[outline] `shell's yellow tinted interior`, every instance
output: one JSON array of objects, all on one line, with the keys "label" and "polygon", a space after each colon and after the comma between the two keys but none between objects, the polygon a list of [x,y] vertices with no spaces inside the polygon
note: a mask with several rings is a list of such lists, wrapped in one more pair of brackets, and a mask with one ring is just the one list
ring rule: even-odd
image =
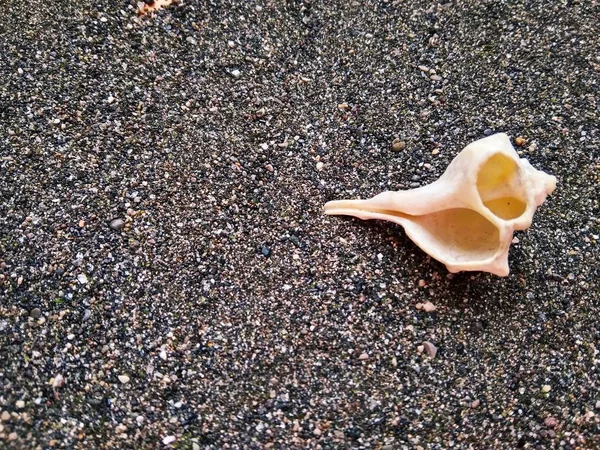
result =
[{"label": "shell's yellow tinted interior", "polygon": [[523,193],[524,190],[519,178],[519,169],[516,161],[502,154],[495,154],[487,160],[478,173],[477,186],[478,191],[484,205],[494,214],[501,219],[508,220],[514,219],[520,216],[525,212],[526,206]]},{"label": "shell's yellow tinted interior", "polygon": [[486,260],[494,256],[499,248],[500,242],[499,231],[494,224],[475,211],[463,208],[454,208],[420,216],[413,216],[413,220],[419,224],[428,233],[420,233],[420,240],[426,240],[430,242],[420,242],[419,245],[425,244],[424,248],[438,248],[445,253],[448,259],[455,262]]}]

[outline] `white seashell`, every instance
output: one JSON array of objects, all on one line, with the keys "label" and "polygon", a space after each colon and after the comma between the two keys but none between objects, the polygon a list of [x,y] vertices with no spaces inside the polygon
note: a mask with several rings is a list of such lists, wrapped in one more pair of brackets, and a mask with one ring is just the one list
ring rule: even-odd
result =
[{"label": "white seashell", "polygon": [[384,192],[368,200],[344,200],[327,202],[323,211],[329,215],[349,215],[364,219],[378,219],[391,221],[403,226],[407,234],[418,246],[432,257],[445,264],[450,272],[467,271],[486,271],[503,277],[509,274],[508,253],[514,230],[526,230],[531,224],[534,212],[556,188],[556,177],[533,168],[527,160],[519,158],[506,134],[500,133],[473,142],[458,154],[441,177],[432,184],[408,191]]}]

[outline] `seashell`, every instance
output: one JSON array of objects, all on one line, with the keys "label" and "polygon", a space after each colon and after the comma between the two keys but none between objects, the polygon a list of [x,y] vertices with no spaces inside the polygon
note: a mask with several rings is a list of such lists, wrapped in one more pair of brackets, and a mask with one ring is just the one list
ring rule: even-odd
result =
[{"label": "seashell", "polygon": [[534,212],[556,188],[556,178],[532,167],[526,159],[520,159],[506,134],[500,133],[472,142],[457,155],[440,178],[431,184],[420,188],[404,191],[388,191],[366,200],[341,200],[328,202],[324,208],[325,214],[354,216],[364,220],[371,219],[387,220],[401,225],[410,239],[432,257],[445,264],[449,272],[470,271],[485,271],[501,276],[509,275],[508,254],[514,230],[525,230],[531,225]]}]

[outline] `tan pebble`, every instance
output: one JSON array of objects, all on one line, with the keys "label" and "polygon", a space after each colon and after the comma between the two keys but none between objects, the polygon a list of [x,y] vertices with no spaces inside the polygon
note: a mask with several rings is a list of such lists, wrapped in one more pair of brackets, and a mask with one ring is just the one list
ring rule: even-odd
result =
[{"label": "tan pebble", "polygon": [[316,427],[313,431],[313,434],[316,436],[320,436],[322,434],[322,430],[321,432],[320,428]]},{"label": "tan pebble", "polygon": [[541,390],[543,393],[547,393],[551,391],[551,386],[549,385],[544,385]]},{"label": "tan pebble", "polygon": [[435,148],[437,149],[433,149],[431,153],[433,154],[431,155],[435,155],[439,154],[439,149]]},{"label": "tan pebble", "polygon": [[425,280],[421,279],[418,282],[418,286],[421,287],[425,287],[426,285],[426,284]]},{"label": "tan pebble", "polygon": [[480,401],[481,400],[477,399],[473,401],[470,406],[472,407],[470,408],[476,408],[480,406]]},{"label": "tan pebble", "polygon": [[79,227],[81,228],[85,227],[85,223],[86,224],[84,220],[80,220],[79,223]]},{"label": "tan pebble", "polygon": [[3,411],[0,417],[0,418],[2,421],[6,421],[10,420],[10,413],[7,411]]},{"label": "tan pebble", "polygon": [[11,441],[13,441],[17,439],[18,437],[17,433],[15,432],[11,432],[8,436],[8,440]]},{"label": "tan pebble", "polygon": [[338,104],[337,108],[341,110],[345,110],[348,109],[349,105],[346,103],[340,103],[342,104]]},{"label": "tan pebble", "polygon": [[16,408],[21,409],[25,407],[25,402],[22,400],[17,400],[15,404]]},{"label": "tan pebble", "polygon": [[523,146],[526,142],[526,140],[522,137],[520,136],[515,138],[515,144],[518,146]]},{"label": "tan pebble", "polygon": [[394,139],[392,142],[392,149],[394,152],[398,152],[404,150],[406,146],[406,143],[403,141],[399,139]]},{"label": "tan pebble", "polygon": [[369,358],[369,355],[367,353],[363,353],[359,356],[359,360],[365,360]]},{"label": "tan pebble", "polygon": [[128,375],[124,374],[118,376],[119,381],[124,384],[128,383],[130,381],[130,377]]}]

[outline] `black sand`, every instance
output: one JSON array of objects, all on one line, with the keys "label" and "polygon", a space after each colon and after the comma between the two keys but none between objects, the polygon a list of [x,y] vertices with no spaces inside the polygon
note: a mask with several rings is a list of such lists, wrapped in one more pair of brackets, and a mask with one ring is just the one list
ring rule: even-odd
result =
[{"label": "black sand", "polygon": [[[192,1],[166,8],[154,16],[137,18],[134,4],[123,1],[22,1],[2,2],[0,12],[0,449],[304,448],[427,449],[600,448],[600,247],[600,112],[599,5],[594,1],[458,1],[442,5],[412,1]],[[465,144],[497,131],[527,140],[518,149],[533,165],[559,177],[558,189],[539,210],[529,231],[516,233],[507,279],[480,273],[449,275],[444,266],[429,259],[396,225],[322,216],[321,206],[330,199],[371,196],[383,190],[417,187],[435,181]],[[425,340],[439,349],[433,360],[419,350]],[[438,308],[432,313],[415,307],[428,300]],[[406,142],[401,151],[391,149],[394,138]]]}]

